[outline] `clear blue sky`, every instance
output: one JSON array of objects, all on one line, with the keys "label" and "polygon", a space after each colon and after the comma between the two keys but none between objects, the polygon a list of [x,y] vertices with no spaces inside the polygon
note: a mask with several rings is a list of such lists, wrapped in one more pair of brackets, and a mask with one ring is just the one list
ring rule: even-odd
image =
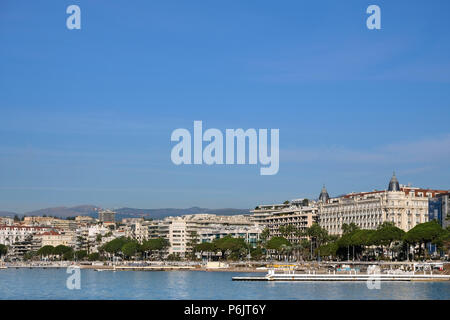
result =
[{"label": "clear blue sky", "polygon": [[[37,1],[3,0],[0,6],[0,209],[21,212],[50,206],[92,204],[108,207],[228,207],[249,208],[261,203],[277,202],[300,197],[316,198],[325,183],[331,196],[349,192],[385,188],[394,169],[401,183],[434,188],[450,189],[450,1],[417,1],[254,1],[244,0],[222,1],[199,0],[189,1]],[[280,170],[276,176],[260,176],[258,166],[175,166],[170,159],[170,133],[177,128],[192,128],[194,120],[202,120],[205,128],[280,128]],[[66,7],[72,4],[81,6],[82,30],[67,30],[66,25]],[[381,6],[381,30],[367,30],[365,10],[371,3]]]}]

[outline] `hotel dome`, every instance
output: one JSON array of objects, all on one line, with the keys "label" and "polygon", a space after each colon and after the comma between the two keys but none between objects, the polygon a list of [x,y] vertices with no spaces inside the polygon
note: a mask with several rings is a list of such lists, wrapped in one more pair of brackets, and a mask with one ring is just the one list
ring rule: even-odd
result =
[{"label": "hotel dome", "polygon": [[321,202],[325,203],[327,202],[329,198],[329,193],[328,195],[327,190],[325,186],[326,185],[324,185],[319,196],[319,201],[323,201]]},{"label": "hotel dome", "polygon": [[395,171],[389,183],[388,190],[389,191],[400,191],[400,188],[399,183],[395,175]]}]

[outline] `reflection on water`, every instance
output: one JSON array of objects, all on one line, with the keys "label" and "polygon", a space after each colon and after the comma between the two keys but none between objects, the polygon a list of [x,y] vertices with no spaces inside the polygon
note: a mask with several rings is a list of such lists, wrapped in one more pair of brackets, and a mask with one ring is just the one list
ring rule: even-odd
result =
[{"label": "reflection on water", "polygon": [[381,290],[369,290],[364,282],[232,282],[230,277],[252,275],[247,273],[215,272],[183,271],[167,271],[136,272],[124,271],[112,272],[108,271],[98,272],[91,270],[81,270],[81,290],[70,290],[66,288],[66,282],[68,275],[65,269],[52,270],[48,269],[9,269],[0,271],[0,299],[239,299],[269,300],[274,299],[423,299],[450,299],[450,282],[381,282]]}]

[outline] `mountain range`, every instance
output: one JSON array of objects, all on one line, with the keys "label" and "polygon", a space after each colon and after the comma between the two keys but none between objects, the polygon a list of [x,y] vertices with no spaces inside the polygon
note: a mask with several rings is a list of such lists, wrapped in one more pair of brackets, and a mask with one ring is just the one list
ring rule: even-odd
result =
[{"label": "mountain range", "polygon": [[[143,209],[123,207],[125,208],[113,209],[116,213],[116,220],[120,220],[124,218],[132,218],[143,217],[155,219],[162,219],[168,216],[179,216],[189,214],[208,213],[220,215],[229,215],[248,214],[250,210],[246,209],[225,208],[219,209],[213,209],[194,207],[183,209],[173,208]],[[93,205],[79,205],[81,206],[67,207],[53,207],[27,212],[22,214],[6,211],[0,211],[0,216],[6,216],[13,217],[16,215],[20,217],[23,216],[52,216],[62,218],[72,217],[80,215],[90,216],[97,218],[100,207]]]}]

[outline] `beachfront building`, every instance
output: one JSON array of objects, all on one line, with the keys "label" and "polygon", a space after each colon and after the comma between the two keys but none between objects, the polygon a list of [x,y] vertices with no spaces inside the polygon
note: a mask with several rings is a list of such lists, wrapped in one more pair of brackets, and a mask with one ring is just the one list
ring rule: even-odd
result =
[{"label": "beachfront building", "polygon": [[255,247],[260,239],[260,235],[263,231],[263,227],[259,225],[254,225],[252,226],[232,226],[222,227],[218,226],[200,230],[198,234],[199,242],[210,242],[227,236],[231,236],[235,238],[242,238],[253,247]]},{"label": "beachfront building", "polygon": [[22,259],[26,253],[31,252],[36,252],[41,248],[41,244],[40,240],[36,238],[32,235],[28,235],[23,241],[17,241],[10,245],[10,249],[8,253],[8,256],[12,259]]},{"label": "beachfront building", "polygon": [[27,226],[21,225],[13,225],[9,226],[5,225],[0,225],[0,244],[4,245],[9,246],[17,242],[25,241],[28,237],[34,235],[35,233],[48,231],[52,228],[44,227]]},{"label": "beachfront building", "polygon": [[266,225],[267,223],[266,219],[274,214],[272,213],[274,213],[282,211],[286,209],[289,209],[290,205],[290,203],[285,203],[283,204],[278,204],[260,205],[256,206],[254,210],[250,210],[250,214],[249,219],[254,222],[261,225]]},{"label": "beachfront building", "polygon": [[[247,227],[254,227],[255,223],[251,221],[248,216],[238,215],[223,216],[211,214],[195,214],[191,215],[186,215],[178,217],[168,217],[158,222],[157,236],[167,239],[170,244],[167,254],[178,254],[183,257],[192,250],[192,243],[200,243],[202,235],[212,234],[212,230],[218,231],[218,236],[221,237],[219,230],[225,232],[222,234],[237,234],[241,233],[245,239],[249,239],[254,236],[246,236],[246,232],[237,232],[236,229]],[[211,239],[206,236],[202,239]]]},{"label": "beachfront building", "polygon": [[157,238],[158,236],[158,229],[159,221],[148,221],[143,219],[140,221],[135,223],[134,232],[134,238],[140,243],[142,243],[147,240]]},{"label": "beachfront building", "polygon": [[[314,223],[318,221],[318,210],[316,202],[305,199],[295,199],[288,203],[269,205],[260,205],[251,211],[250,219],[269,230],[269,237],[275,237],[284,236],[291,242],[296,243],[305,238],[305,237],[300,234],[303,233]],[[289,234],[284,234],[280,233],[281,227],[293,226],[297,232],[293,232]]]},{"label": "beachfront building", "polygon": [[39,240],[41,244],[41,247],[47,246],[51,246],[55,247],[61,245],[67,246],[70,247],[75,248],[76,244],[76,234],[71,232],[72,233],[60,233],[53,230],[49,231],[35,234],[34,238]]},{"label": "beachfront building", "polygon": [[416,188],[408,186],[400,185],[394,173],[390,181],[387,189],[382,191],[376,190],[369,192],[352,193],[331,199],[325,189],[322,190],[318,205],[319,220],[321,227],[325,228],[331,235],[342,235],[342,225],[353,223],[362,229],[375,229],[385,221],[393,222],[398,227],[406,231],[421,223],[427,222],[429,218],[428,212],[430,199],[448,191],[444,190],[439,190]]}]

